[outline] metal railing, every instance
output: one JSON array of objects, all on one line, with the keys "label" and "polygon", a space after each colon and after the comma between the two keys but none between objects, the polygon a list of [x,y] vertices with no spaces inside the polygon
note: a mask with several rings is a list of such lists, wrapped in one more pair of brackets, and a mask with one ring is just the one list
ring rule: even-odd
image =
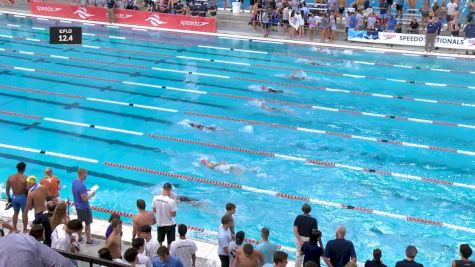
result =
[{"label": "metal railing", "polygon": [[117,263],[107,260],[82,254],[77,254],[71,253],[61,250],[54,249],[56,251],[65,257],[70,259],[79,261],[89,263],[89,266],[92,267],[94,266],[94,264],[102,266],[113,267],[125,267],[130,265],[126,265],[119,263]]}]

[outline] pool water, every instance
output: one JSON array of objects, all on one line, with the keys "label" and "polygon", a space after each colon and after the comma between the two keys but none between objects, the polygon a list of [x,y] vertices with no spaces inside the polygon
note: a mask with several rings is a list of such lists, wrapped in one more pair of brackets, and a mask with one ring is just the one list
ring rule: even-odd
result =
[{"label": "pool water", "polygon": [[[416,56],[271,43],[174,33],[81,25],[84,33],[82,46],[49,45],[48,26],[77,24],[52,20],[40,20],[1,14],[0,19],[0,121],[2,132],[0,138],[0,172],[3,177],[15,172],[15,164],[22,159],[27,163],[27,175],[41,176],[45,167],[51,166],[62,181],[61,198],[71,198],[71,184],[78,166],[90,170],[87,186],[100,185],[97,196],[91,200],[91,205],[135,213],[135,199],[144,198],[150,208],[151,200],[165,182],[174,183],[177,194],[197,199],[199,203],[179,205],[177,222],[216,231],[227,201],[237,203],[236,228],[246,232],[247,237],[258,239],[263,225],[270,228],[272,241],[285,246],[293,247],[292,223],[306,197],[322,201],[312,201],[312,215],[317,218],[324,242],[334,238],[334,229],[339,225],[347,225],[347,239],[354,241],[359,262],[371,258],[373,248],[382,248],[384,261],[390,266],[404,257],[404,248],[411,243],[421,250],[416,259],[428,266],[447,266],[456,257],[459,243],[475,244],[474,152],[475,148],[475,65],[473,60]],[[239,173],[208,169],[199,162],[202,158],[236,165]],[[449,227],[406,220],[406,215],[462,227]],[[298,82],[287,78],[296,69],[304,69],[308,79]],[[190,121],[216,127],[219,131],[201,131],[189,126]],[[306,158],[339,164],[334,167],[309,163]],[[198,181],[179,179],[172,173],[206,179]],[[262,91],[259,86],[271,86],[284,92],[272,93]],[[442,183],[405,177],[398,174],[442,180]],[[305,198],[295,199],[276,196],[272,191]],[[106,218],[107,214],[95,212],[94,216]],[[346,204],[345,209],[327,202]],[[228,187],[223,183],[237,184],[243,187]],[[153,171],[168,172],[166,177]],[[40,150],[62,154],[38,153]],[[365,208],[388,213],[369,212]],[[396,173],[393,177],[380,171]]]}]

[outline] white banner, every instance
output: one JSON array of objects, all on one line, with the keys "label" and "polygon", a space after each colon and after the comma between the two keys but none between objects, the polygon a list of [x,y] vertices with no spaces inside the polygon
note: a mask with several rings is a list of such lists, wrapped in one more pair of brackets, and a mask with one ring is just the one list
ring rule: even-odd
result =
[{"label": "white banner", "polygon": [[[425,35],[419,34],[406,34],[387,32],[376,32],[358,31],[350,30],[348,34],[348,40],[352,41],[373,43],[388,44],[400,45],[417,46],[425,46]],[[435,47],[468,50],[475,50],[475,38],[467,39],[460,37],[441,36],[437,36],[435,43]]]}]

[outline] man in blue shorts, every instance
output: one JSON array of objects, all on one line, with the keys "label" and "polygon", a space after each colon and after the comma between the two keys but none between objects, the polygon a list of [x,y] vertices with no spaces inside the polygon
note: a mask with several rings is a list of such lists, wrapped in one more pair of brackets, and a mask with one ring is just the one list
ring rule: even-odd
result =
[{"label": "man in blue shorts", "polygon": [[[13,207],[14,213],[12,220],[13,226],[14,231],[17,232],[17,227],[18,217],[20,208],[22,212],[23,232],[27,234],[28,216],[28,212],[25,208],[27,196],[26,198],[26,180],[27,178],[24,174],[27,165],[23,162],[21,162],[16,165],[17,173],[9,176],[7,180],[6,187],[6,194],[9,201]],[[10,194],[10,188],[13,192],[13,195]]]},{"label": "man in blue shorts", "polygon": [[74,199],[74,203],[77,213],[78,219],[85,223],[85,231],[87,240],[86,243],[91,245],[93,242],[91,238],[90,224],[93,222],[92,215],[88,200],[96,195],[93,190],[89,195],[86,188],[84,182],[87,176],[87,170],[79,167],[78,172],[78,179],[74,180],[72,184],[72,191]]}]

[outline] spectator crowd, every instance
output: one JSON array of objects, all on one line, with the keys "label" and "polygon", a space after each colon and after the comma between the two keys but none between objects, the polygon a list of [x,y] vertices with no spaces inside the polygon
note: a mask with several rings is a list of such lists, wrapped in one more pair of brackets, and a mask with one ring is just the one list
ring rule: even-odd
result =
[{"label": "spectator crowd", "polygon": [[[14,208],[13,226],[0,220],[1,235],[0,240],[0,266],[74,266],[78,263],[74,260],[66,259],[53,249],[74,253],[81,253],[81,243],[94,244],[91,234],[91,227],[93,221],[89,199],[94,197],[98,188],[94,186],[88,190],[85,184],[88,171],[79,167],[76,178],[72,184],[72,191],[77,218],[69,218],[68,203],[59,199],[60,181],[50,168],[46,168],[44,178],[37,182],[36,176],[25,176],[26,164],[20,161],[17,165],[17,172],[7,178],[6,189],[8,201],[6,208]],[[145,201],[141,199],[136,200],[137,213],[132,219],[132,246],[123,252],[123,222],[118,214],[111,214],[108,227],[104,235],[106,241],[104,247],[98,250],[97,256],[102,259],[131,266],[144,267],[197,267],[196,253],[198,249],[194,241],[186,237],[188,228],[185,224],[176,225],[177,203],[180,198],[174,193],[171,183],[165,183],[160,194],[152,198],[152,211],[147,211]],[[357,257],[353,243],[345,238],[347,229],[340,225],[336,230],[334,239],[328,240],[324,247],[322,242],[324,235],[319,229],[317,219],[311,215],[312,207],[303,203],[302,213],[295,218],[292,231],[295,238],[296,252],[295,267],[311,267],[320,266],[322,261],[329,267],[356,267]],[[245,238],[245,231],[236,231],[237,227],[234,217],[237,207],[232,203],[227,203],[225,207],[226,211],[217,227],[218,256],[222,267],[285,267],[288,261],[288,254],[280,250],[276,244],[270,241],[270,230],[266,227],[261,228],[261,239],[255,246]],[[460,259],[452,261],[452,267],[475,267],[475,262],[469,260],[473,251],[467,243],[459,246]],[[404,259],[396,263],[395,267],[423,267],[415,259],[418,252],[416,247],[409,245],[406,249]],[[375,247],[372,258],[364,263],[364,267],[384,267],[381,250]],[[29,231],[27,214],[30,209],[34,210],[35,217]],[[17,231],[18,217],[22,211],[23,233]],[[152,238],[152,227],[157,224],[157,238]],[[4,228],[10,233],[5,235]],[[82,235],[85,231],[85,241]]]}]

